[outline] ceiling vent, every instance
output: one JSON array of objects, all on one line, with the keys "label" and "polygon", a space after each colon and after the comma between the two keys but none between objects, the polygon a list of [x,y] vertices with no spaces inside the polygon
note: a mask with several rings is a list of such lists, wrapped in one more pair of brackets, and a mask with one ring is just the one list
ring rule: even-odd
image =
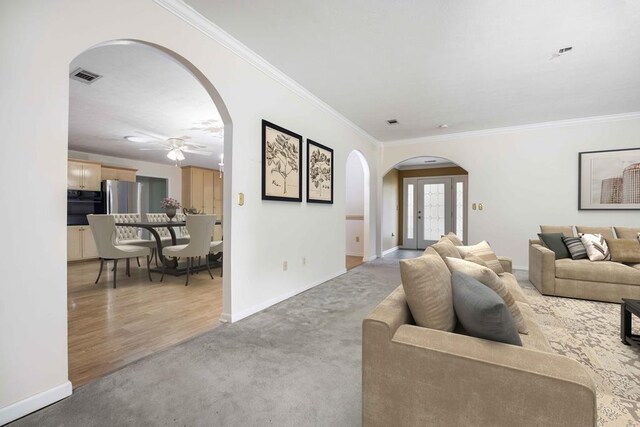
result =
[{"label": "ceiling vent", "polygon": [[398,124],[398,120],[394,119],[389,119],[391,120],[387,120],[387,123],[390,125],[394,125]]},{"label": "ceiling vent", "polygon": [[102,76],[92,72],[85,70],[81,68],[77,68],[70,74],[70,78],[88,85],[93,83],[97,80],[101,78]]}]

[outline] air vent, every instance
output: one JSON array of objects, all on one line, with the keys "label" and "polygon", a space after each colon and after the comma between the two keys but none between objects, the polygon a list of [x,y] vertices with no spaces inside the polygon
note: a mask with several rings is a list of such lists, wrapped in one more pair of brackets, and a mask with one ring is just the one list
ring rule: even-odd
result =
[{"label": "air vent", "polygon": [[387,123],[390,125],[394,125],[398,124],[398,120],[394,119],[389,119],[391,120],[387,120]]},{"label": "air vent", "polygon": [[77,68],[70,74],[70,78],[88,85],[93,83],[97,80],[101,78],[102,76],[92,72],[85,70],[81,68]]}]

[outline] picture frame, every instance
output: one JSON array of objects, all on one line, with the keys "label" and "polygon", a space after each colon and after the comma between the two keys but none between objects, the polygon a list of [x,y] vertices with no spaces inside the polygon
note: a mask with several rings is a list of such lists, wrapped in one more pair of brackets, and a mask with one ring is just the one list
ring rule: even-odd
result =
[{"label": "picture frame", "polygon": [[578,210],[640,210],[640,148],[622,149],[583,152],[579,152],[579,177],[578,200]]},{"label": "picture frame", "polygon": [[302,202],[302,136],[266,120],[262,120],[262,200],[269,200],[295,202]]},{"label": "picture frame", "polygon": [[307,139],[307,168],[306,191],[308,203],[316,203],[333,204],[334,170],[334,150],[313,140]]}]

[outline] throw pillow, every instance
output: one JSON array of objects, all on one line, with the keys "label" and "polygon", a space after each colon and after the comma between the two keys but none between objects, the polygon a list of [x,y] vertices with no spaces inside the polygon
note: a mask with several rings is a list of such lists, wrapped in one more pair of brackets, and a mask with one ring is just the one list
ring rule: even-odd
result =
[{"label": "throw pillow", "polygon": [[563,241],[563,237],[564,237],[562,233],[538,233],[538,236],[543,243],[544,241],[544,245],[555,253],[555,259],[560,259],[569,258],[570,254],[566,246]]},{"label": "throw pillow", "polygon": [[491,270],[493,270],[497,274],[505,273],[497,257],[491,248],[487,241],[483,241],[475,245],[469,246],[460,246],[456,247],[462,257],[463,258],[471,254],[477,256],[483,260]]},{"label": "throw pillow", "polygon": [[448,239],[442,238],[441,240],[434,244],[430,246],[433,249],[440,255],[443,260],[447,257],[462,258],[456,246]]},{"label": "throw pillow", "polygon": [[579,237],[563,237],[562,239],[568,250],[571,256],[571,258],[575,260],[580,259],[588,259],[586,248]]},{"label": "throw pillow", "polygon": [[605,239],[602,235],[598,234],[581,234],[580,238],[586,249],[588,257],[590,261],[610,260],[610,253]]},{"label": "throw pillow", "polygon": [[475,255],[471,254],[469,254],[463,258],[464,260],[486,267],[488,267],[487,263],[479,257]]},{"label": "throw pillow", "polygon": [[615,233],[618,239],[637,239],[640,234],[640,227],[614,227]]},{"label": "throw pillow", "polygon": [[450,232],[445,235],[442,236],[442,238],[445,238],[449,240],[456,246],[461,246],[464,244],[463,243],[459,237],[454,233],[452,232]]},{"label": "throw pillow", "polygon": [[400,271],[407,302],[416,325],[450,332],[455,328],[456,320],[452,299],[451,280],[451,275],[445,263],[439,256],[431,255],[424,255],[416,259],[400,260]]},{"label": "throw pillow", "polygon": [[611,261],[626,263],[640,263],[640,240],[636,239],[605,239],[607,243],[611,256]]},{"label": "throw pillow", "polygon": [[479,281],[497,293],[505,302],[513,318],[520,333],[527,334],[528,330],[522,314],[514,298],[500,278],[494,271],[489,268],[481,266],[465,260],[452,258],[447,258],[446,263],[452,272],[457,271],[468,275]]},{"label": "throw pillow", "polygon": [[457,271],[452,274],[452,288],[454,309],[460,323],[468,334],[472,336],[499,342],[521,346],[522,344],[518,331],[512,316],[504,301],[492,290],[470,276]]}]

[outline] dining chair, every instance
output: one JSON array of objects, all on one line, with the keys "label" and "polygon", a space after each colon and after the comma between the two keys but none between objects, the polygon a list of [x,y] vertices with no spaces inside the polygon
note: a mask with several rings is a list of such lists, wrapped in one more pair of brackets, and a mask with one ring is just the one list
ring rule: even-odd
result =
[{"label": "dining chair", "polygon": [[113,288],[116,288],[116,284],[117,264],[119,259],[127,259],[127,274],[130,275],[129,268],[129,259],[141,256],[146,256],[147,262],[147,269],[149,280],[152,281],[150,270],[150,259],[151,249],[143,246],[127,245],[119,245],[114,243],[114,234],[116,231],[114,215],[105,215],[89,214],[87,218],[95,240],[100,260],[100,270],[97,278],[95,282],[97,284],[101,276],[104,265],[104,261],[114,260],[113,281]]},{"label": "dining chair", "polygon": [[[160,235],[161,242],[163,247],[172,245],[171,235],[167,227],[158,227],[153,229]],[[156,223],[169,222],[169,217],[164,213],[145,213],[145,221],[151,223]],[[190,240],[182,238],[179,234],[176,234],[176,244],[185,244]],[[155,258],[155,263],[158,267],[158,254],[154,252]]]},{"label": "dining chair", "polygon": [[[210,251],[211,236],[214,228],[216,219],[215,215],[188,215],[186,218],[186,227],[191,237],[189,243],[180,245],[163,247],[162,254],[166,257],[187,257],[187,276],[185,286],[189,284],[189,278],[195,257],[205,257],[208,271],[212,280],[213,278],[207,257]],[[162,268],[162,276],[160,281],[162,282],[164,277],[164,262]]]},{"label": "dining chair", "polygon": [[[129,226],[116,226],[115,241],[116,245],[132,245],[148,247],[151,249],[151,257],[152,259],[156,251],[156,243],[154,239],[143,239],[141,235],[142,230],[138,228]],[[137,213],[118,213],[113,215],[116,223],[137,223],[141,222],[141,214]],[[138,257],[135,257],[139,268],[140,264]]]},{"label": "dining chair", "polygon": [[[184,227],[180,227],[178,228],[177,239],[179,242],[178,244],[185,244],[189,242],[190,238],[190,235],[185,225]],[[175,217],[177,221],[182,222],[186,221],[186,215],[183,213],[178,212]]]}]

